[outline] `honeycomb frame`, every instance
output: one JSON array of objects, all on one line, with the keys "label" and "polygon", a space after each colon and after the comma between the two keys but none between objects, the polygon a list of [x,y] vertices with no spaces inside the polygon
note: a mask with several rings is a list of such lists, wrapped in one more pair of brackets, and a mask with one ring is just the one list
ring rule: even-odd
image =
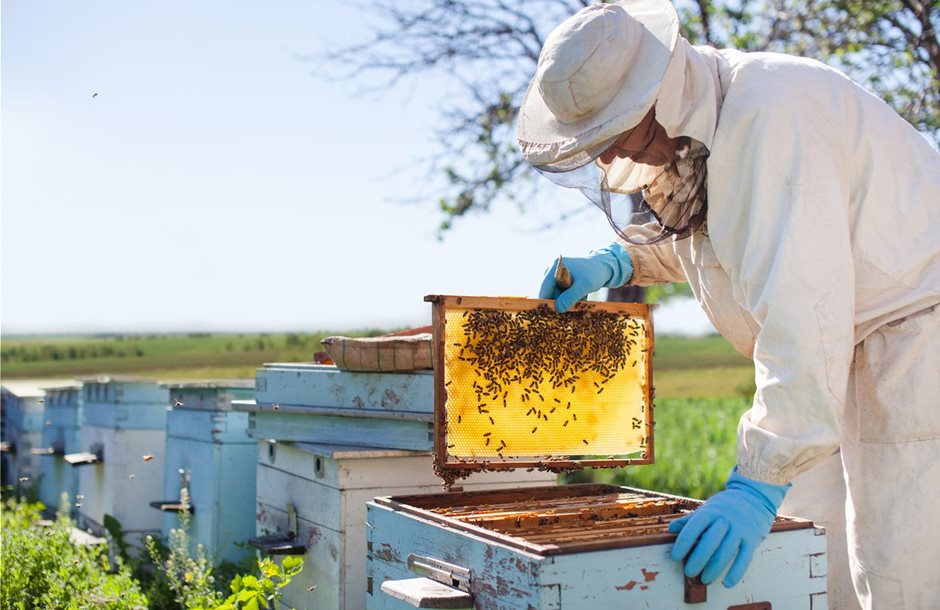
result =
[{"label": "honeycomb frame", "polygon": [[[653,327],[649,304],[580,301],[567,313],[558,315],[551,300],[508,297],[429,295],[424,299],[432,304],[434,383],[434,471],[449,484],[476,471],[526,468],[562,472],[592,467],[608,468],[654,463],[652,378]],[[512,364],[512,351],[522,340],[522,353],[529,347],[515,326],[533,334],[571,331],[574,319],[606,332],[582,332],[573,339],[575,354],[614,353],[589,362],[591,369],[570,372],[570,353],[567,367],[555,364],[560,357],[542,344],[532,346],[538,364],[548,362],[551,373],[547,380],[543,369],[530,380],[521,369],[533,367]],[[617,353],[618,341],[608,337],[611,322],[623,336],[624,351]],[[502,359],[490,356],[503,335],[517,342],[502,346]],[[487,341],[473,342],[470,327],[478,329],[482,323]],[[508,426],[514,430],[510,447],[506,442]],[[487,426],[500,433],[480,432]],[[459,318],[462,334],[454,325]],[[511,364],[503,365],[507,353]],[[494,379],[494,370],[503,376]],[[468,376],[474,383],[468,388]]]}]

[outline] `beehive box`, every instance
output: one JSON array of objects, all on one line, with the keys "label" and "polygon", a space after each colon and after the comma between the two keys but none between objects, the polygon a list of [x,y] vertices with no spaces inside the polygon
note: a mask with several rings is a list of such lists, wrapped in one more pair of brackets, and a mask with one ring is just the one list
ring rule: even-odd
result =
[{"label": "beehive box", "polygon": [[[425,452],[329,444],[293,443],[260,441],[257,462],[257,533],[268,538],[255,543],[257,548],[270,552],[303,554],[304,570],[285,590],[282,608],[328,608],[338,610],[360,610],[366,607],[367,586],[366,571],[366,503],[375,497],[392,494],[429,493],[440,489],[440,480],[433,475],[431,453]],[[550,484],[556,479],[552,473],[519,471],[515,473],[477,473],[463,483],[465,489],[510,489]]]},{"label": "beehive box", "polygon": [[163,495],[165,461],[166,418],[169,401],[169,390],[159,382],[133,377],[92,377],[83,379],[83,423],[80,439],[80,452],[64,456],[79,472],[79,498],[75,505],[81,517],[80,526],[103,536],[105,515],[110,515],[120,523],[129,544],[138,545],[146,535],[160,535],[163,515],[149,507],[149,501]]},{"label": "beehive box", "polygon": [[[365,520],[367,500],[387,494],[430,492],[440,488],[440,481],[434,474],[431,450],[433,439],[433,375],[427,371],[380,373],[341,371],[331,366],[304,364],[267,364],[257,372],[255,401],[236,401],[235,408],[250,412],[249,433],[260,441],[257,459],[257,535],[274,537],[256,542],[257,547],[289,552],[293,546],[304,554],[305,566],[301,576],[290,585],[283,600],[286,607],[360,610],[365,607]],[[494,485],[502,487],[544,485],[556,480],[553,473],[521,471],[498,482],[491,474],[469,480],[471,488]],[[294,514],[296,532],[291,528],[289,514]]]},{"label": "beehive box", "polygon": [[[780,519],[767,542],[762,545],[747,577],[733,591],[685,580],[681,566],[667,557],[675,536],[667,532],[668,523],[697,506],[695,501],[651,492],[601,485],[573,485],[510,491],[494,490],[380,498],[368,504],[368,608],[374,610],[410,607],[521,609],[675,608],[702,607],[742,610],[825,607],[825,544],[822,532],[803,520]],[[652,366],[653,331],[646,305],[580,302],[567,314],[554,313],[551,301],[507,298],[432,296],[435,351],[435,469],[449,482],[476,471],[528,469],[571,470],[587,466],[613,467],[651,463],[653,455]]]},{"label": "beehive box", "polygon": [[40,467],[39,498],[51,512],[59,509],[62,494],[66,493],[74,514],[74,504],[78,493],[79,473],[64,460],[64,455],[78,452],[80,447],[80,431],[82,412],[81,392],[82,384],[78,382],[44,386],[45,394],[45,419],[40,447],[32,451],[41,456]]},{"label": "beehive box", "polygon": [[248,413],[232,411],[232,401],[250,399],[254,394],[254,382],[250,380],[224,380],[220,381],[202,381],[168,384],[170,410],[166,413],[167,421],[163,487],[161,495],[149,498],[151,507],[163,512],[162,531],[165,540],[173,528],[179,527],[181,488],[188,489],[191,515],[189,534],[192,545],[201,544],[208,555],[218,561],[239,562],[251,553],[245,542],[255,534],[255,513],[257,441],[247,435]]},{"label": "beehive box", "polygon": [[373,610],[399,610],[412,607],[469,608],[492,610],[619,610],[623,608],[765,610],[826,609],[825,536],[809,522],[779,517],[770,536],[761,544],[744,579],[732,590],[715,583],[707,587],[684,577],[681,565],[668,557],[675,536],[666,531],[669,522],[697,506],[697,501],[608,485],[570,485],[504,492],[493,491],[380,498],[368,505],[368,609]]},{"label": "beehive box", "polygon": [[431,451],[433,436],[433,375],[429,370],[400,373],[343,372],[334,366],[304,363],[268,363],[256,372],[256,400],[237,403],[235,408],[250,412],[249,433],[257,439],[274,439],[285,441],[352,445],[423,451]]},{"label": "beehive box", "polygon": [[43,430],[45,418],[43,381],[22,380],[24,381],[5,381],[0,389],[0,399],[3,403],[4,416],[3,463],[3,484],[14,486],[21,489],[35,486],[39,478],[41,464],[39,455],[31,451],[41,447]]}]

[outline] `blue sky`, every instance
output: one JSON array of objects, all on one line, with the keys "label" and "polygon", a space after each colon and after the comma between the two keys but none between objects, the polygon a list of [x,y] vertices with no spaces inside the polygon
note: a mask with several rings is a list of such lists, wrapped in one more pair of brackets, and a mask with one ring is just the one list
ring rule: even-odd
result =
[{"label": "blue sky", "polygon": [[[541,202],[522,215],[511,204],[461,222],[440,242],[434,232],[442,219],[431,196],[426,203],[401,203],[434,183],[417,161],[432,150],[438,100],[452,91],[442,77],[427,76],[380,94],[357,95],[358,83],[337,83],[316,76],[307,56],[366,35],[367,15],[353,3],[298,1],[53,2],[44,0],[5,0],[2,5],[0,241],[0,323],[5,334],[30,332],[316,330],[429,324],[430,311],[422,296],[431,293],[535,296],[545,267],[560,253],[577,255],[610,242],[613,236],[601,212],[590,211],[554,229],[537,232],[552,204]],[[675,304],[656,316],[659,330],[709,328],[693,304]]]}]

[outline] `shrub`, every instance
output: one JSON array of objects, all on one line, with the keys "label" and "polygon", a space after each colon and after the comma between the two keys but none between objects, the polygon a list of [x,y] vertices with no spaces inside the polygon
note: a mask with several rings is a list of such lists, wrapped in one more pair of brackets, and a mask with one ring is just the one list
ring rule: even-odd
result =
[{"label": "shrub", "polygon": [[157,585],[165,584],[173,596],[175,602],[181,609],[210,610],[254,610],[278,608],[281,592],[302,569],[303,561],[300,557],[286,556],[281,567],[269,558],[263,558],[257,562],[260,575],[238,575],[229,583],[232,594],[223,600],[223,594],[215,589],[216,582],[212,564],[206,556],[202,545],[197,545],[194,554],[190,550],[190,540],[188,531],[190,520],[188,488],[182,487],[180,495],[181,511],[179,515],[180,527],[171,530],[166,548],[161,548],[156,540],[147,536],[146,545],[150,557],[162,578],[157,581]]},{"label": "shrub", "polygon": [[0,610],[25,610],[29,608],[52,608],[74,610],[81,608],[147,609],[147,600],[123,563],[119,561],[114,567],[109,563],[105,545],[91,547],[75,545],[70,541],[70,533],[75,524],[67,518],[68,504],[64,502],[55,521],[43,528],[36,525],[44,505],[10,499],[0,505],[0,521],[2,525],[0,536],[0,578],[3,584],[0,594]]}]

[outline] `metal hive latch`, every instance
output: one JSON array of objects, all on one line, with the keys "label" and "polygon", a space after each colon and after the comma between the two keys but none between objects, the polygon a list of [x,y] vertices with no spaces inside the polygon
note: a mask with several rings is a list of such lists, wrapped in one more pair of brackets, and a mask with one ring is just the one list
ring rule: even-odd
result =
[{"label": "metal hive latch", "polygon": [[440,583],[466,592],[470,592],[471,571],[466,568],[437,559],[413,554],[408,554],[408,569],[415,573]]}]

